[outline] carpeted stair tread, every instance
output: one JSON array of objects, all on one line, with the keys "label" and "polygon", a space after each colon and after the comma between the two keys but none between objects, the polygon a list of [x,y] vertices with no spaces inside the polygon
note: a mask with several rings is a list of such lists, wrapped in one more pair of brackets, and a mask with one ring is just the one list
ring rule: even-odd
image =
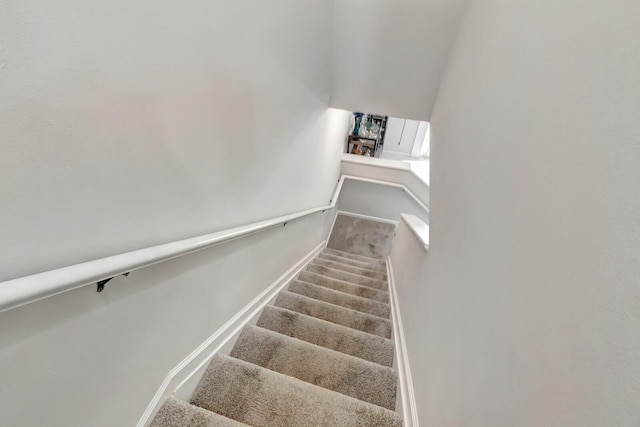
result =
[{"label": "carpeted stair tread", "polygon": [[369,269],[375,271],[379,271],[385,273],[387,272],[386,266],[385,264],[381,265],[379,262],[373,263],[364,262],[355,260],[354,259],[346,258],[336,255],[324,252],[321,252],[318,256],[318,258],[341,263],[343,264]]},{"label": "carpeted stair tread", "polygon": [[381,266],[385,265],[385,261],[381,259],[376,258],[372,258],[365,256],[354,254],[331,248],[326,248],[325,251],[327,253],[351,259]]},{"label": "carpeted stair tread", "polygon": [[317,257],[313,262],[313,264],[346,272],[376,279],[386,281],[387,277],[386,272],[377,271],[366,268],[352,266],[334,261],[330,261],[322,258]]},{"label": "carpeted stair tread", "polygon": [[389,367],[393,365],[394,349],[392,340],[363,332],[283,308],[271,306],[266,306],[257,322],[258,326],[313,344]]},{"label": "carpeted stair tread", "polygon": [[389,303],[389,297],[388,292],[369,287],[358,285],[312,272],[302,271],[297,278],[299,280],[317,285],[327,288],[361,297],[366,298],[385,303]]},{"label": "carpeted stair tread", "polygon": [[330,390],[368,402],[395,411],[397,376],[393,369],[355,357],[331,350],[255,326],[245,326],[232,351],[231,356]]},{"label": "carpeted stair tread", "polygon": [[162,406],[149,427],[248,427],[247,425],[228,418],[210,411],[173,398],[168,398]]},{"label": "carpeted stair tread", "polygon": [[266,426],[369,426],[373,427],[392,426],[402,427],[402,421],[399,415],[384,408],[355,399],[258,366],[232,357],[216,355],[208,367],[204,376],[192,398],[191,403],[233,419],[251,425]]},{"label": "carpeted stair tread", "polygon": [[326,302],[387,319],[390,317],[390,305],[369,299],[347,294],[342,292],[326,288],[321,286],[295,280],[288,286],[288,291]]},{"label": "carpeted stair tread", "polygon": [[281,291],[276,299],[274,305],[294,311],[355,329],[387,338],[391,337],[392,326],[389,320],[368,314],[349,309],[286,291]]},{"label": "carpeted stair tread", "polygon": [[374,288],[380,290],[388,291],[388,285],[386,281],[363,276],[317,265],[311,264],[306,267],[306,271],[312,272],[345,281],[355,284]]}]

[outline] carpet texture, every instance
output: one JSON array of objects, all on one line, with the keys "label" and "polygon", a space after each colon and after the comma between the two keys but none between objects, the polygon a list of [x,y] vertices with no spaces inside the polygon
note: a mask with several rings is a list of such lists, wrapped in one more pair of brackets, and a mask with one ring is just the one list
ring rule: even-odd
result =
[{"label": "carpet texture", "polygon": [[336,351],[357,357],[386,366],[392,366],[394,347],[393,341],[385,338],[373,335],[295,312],[277,307],[267,306],[263,311],[258,321],[257,325],[291,337]]},{"label": "carpet texture", "polygon": [[395,235],[396,225],[394,224],[380,222],[347,215],[338,215],[335,222],[332,234],[328,243],[328,247],[351,253],[379,259],[387,257],[390,253],[393,240]]},{"label": "carpet texture", "polygon": [[334,261],[327,260],[320,258],[316,258],[313,263],[315,265],[351,273],[384,281],[388,280],[386,272],[378,271],[371,269],[360,267],[350,265]]},{"label": "carpet texture", "polygon": [[380,290],[386,290],[387,285],[386,281],[381,280],[347,272],[313,264],[307,267],[307,271],[345,281],[363,286],[371,287]]},{"label": "carpet texture", "polygon": [[[383,256],[388,245],[389,225],[358,221],[339,215],[330,241],[345,243],[338,248],[350,248],[351,253],[336,249],[326,249],[279,293],[274,303],[264,308],[255,325],[248,325],[243,328],[229,356],[218,354],[213,357],[189,403],[170,398],[163,405],[152,422],[151,427],[222,426],[360,426],[365,427],[402,426],[401,416],[396,412],[397,372],[392,368],[394,357],[387,277],[386,262],[369,256]],[[345,231],[345,226],[352,239],[345,239],[333,234]]]},{"label": "carpet texture", "polygon": [[294,281],[289,286],[288,291],[300,294],[312,298],[329,303],[342,306],[348,308],[388,319],[390,315],[390,305],[369,299],[351,295],[333,290],[309,283],[298,281]]},{"label": "carpet texture", "polygon": [[325,253],[330,255],[337,256],[344,258],[367,263],[371,264],[371,267],[377,267],[382,270],[386,263],[382,260],[378,258],[374,258],[366,256],[359,255],[327,247],[325,250]]},{"label": "carpet texture", "polygon": [[336,305],[317,300],[287,291],[283,291],[278,296],[274,305],[334,323],[387,338],[391,338],[392,325],[390,321],[379,317],[349,309]]},{"label": "carpet texture", "polygon": [[186,426],[195,427],[242,427],[247,425],[233,420],[218,414],[173,398],[169,398],[162,406],[153,421],[150,427]]},{"label": "carpet texture", "polygon": [[389,409],[395,409],[395,385],[397,381],[397,374],[390,368],[355,357],[334,351],[255,326],[247,326],[241,334],[232,352],[231,356],[298,379]]},{"label": "carpet texture", "polygon": [[338,291],[386,303],[389,303],[389,297],[387,292],[380,290],[351,283],[341,280],[332,278],[307,271],[302,271],[298,278],[301,281],[314,284]]},{"label": "carpet texture", "polygon": [[401,419],[396,413],[375,405],[332,391],[305,382],[235,358],[221,355],[215,355],[192,399],[193,404],[249,425],[274,427],[293,426],[402,426]]},{"label": "carpet texture", "polygon": [[377,264],[373,264],[339,256],[326,251],[318,255],[317,260],[333,261],[344,265],[348,265],[356,267],[364,268],[385,273],[386,277],[386,267]]}]

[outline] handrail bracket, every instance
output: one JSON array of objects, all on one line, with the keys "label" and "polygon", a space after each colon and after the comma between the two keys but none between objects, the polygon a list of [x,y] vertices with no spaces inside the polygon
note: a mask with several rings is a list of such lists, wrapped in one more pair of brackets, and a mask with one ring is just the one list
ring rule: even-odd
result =
[{"label": "handrail bracket", "polygon": [[[96,284],[97,286],[97,292],[101,292],[103,291],[106,284],[113,279],[114,279],[115,276],[97,282]],[[123,273],[122,276],[127,276],[131,273],[129,272],[125,272],[127,273]]]}]

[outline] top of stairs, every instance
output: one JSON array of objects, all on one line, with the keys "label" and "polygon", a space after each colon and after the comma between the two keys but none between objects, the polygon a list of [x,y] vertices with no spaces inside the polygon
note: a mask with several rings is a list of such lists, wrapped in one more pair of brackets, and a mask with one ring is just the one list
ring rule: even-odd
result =
[{"label": "top of stairs", "polygon": [[385,222],[381,222],[356,216],[345,214],[338,214],[327,246],[328,248],[340,251],[347,254],[351,254],[372,259],[383,259],[389,256],[396,229],[396,224]]}]

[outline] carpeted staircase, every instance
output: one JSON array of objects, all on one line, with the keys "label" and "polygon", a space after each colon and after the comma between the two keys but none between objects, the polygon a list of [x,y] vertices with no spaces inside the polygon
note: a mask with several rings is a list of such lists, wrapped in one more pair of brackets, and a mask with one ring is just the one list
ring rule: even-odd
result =
[{"label": "carpeted staircase", "polygon": [[229,356],[215,355],[189,403],[171,398],[165,402],[152,423],[152,427],[213,426],[402,426],[402,419],[395,411],[398,374],[392,369],[394,353],[386,268],[384,261],[326,248],[277,297],[273,305],[265,307],[256,325],[245,325]]}]

